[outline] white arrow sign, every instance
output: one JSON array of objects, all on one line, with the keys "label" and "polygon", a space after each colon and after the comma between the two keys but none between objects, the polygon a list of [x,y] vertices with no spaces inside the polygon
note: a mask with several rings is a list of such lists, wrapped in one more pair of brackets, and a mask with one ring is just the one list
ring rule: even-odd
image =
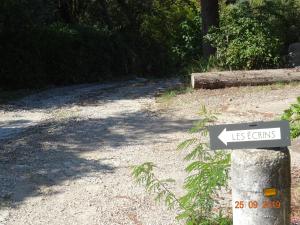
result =
[{"label": "white arrow sign", "polygon": [[281,138],[281,132],[280,128],[271,128],[257,129],[241,130],[227,131],[225,127],[222,132],[219,134],[218,138],[227,146],[228,141],[229,142],[242,142],[257,141],[276,140],[280,140]]}]

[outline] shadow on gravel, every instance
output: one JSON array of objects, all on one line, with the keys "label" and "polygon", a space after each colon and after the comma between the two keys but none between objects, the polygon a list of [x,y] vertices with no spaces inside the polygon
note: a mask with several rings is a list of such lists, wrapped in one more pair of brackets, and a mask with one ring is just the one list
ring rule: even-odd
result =
[{"label": "shadow on gravel", "polygon": [[127,81],[103,84],[90,84],[76,85],[64,87],[54,88],[31,95],[19,100],[10,102],[9,104],[0,105],[0,109],[7,111],[30,110],[39,110],[54,109],[67,106],[75,105],[90,105],[108,102],[123,99],[131,99],[149,96],[151,96],[160,91],[168,88],[177,86],[181,84],[177,79],[155,80],[138,79],[136,80],[131,80]]},{"label": "shadow on gravel", "polygon": [[[141,111],[136,113],[127,113],[101,119],[85,119],[73,118],[66,121],[61,121],[49,122],[30,128],[24,133],[20,134],[15,137],[5,141],[0,141],[0,202],[11,201],[14,203],[21,203],[25,198],[42,194],[43,188],[84,177],[92,176],[98,179],[96,173],[113,173],[116,168],[109,164],[102,162],[106,160],[101,157],[101,151],[122,150],[120,147],[152,144],[172,141],[166,135],[180,131],[185,131],[192,126],[193,120],[174,120],[157,116],[146,112]],[[80,153],[94,151],[99,152],[99,158],[95,159],[90,159],[82,158]]]},{"label": "shadow on gravel", "polygon": [[118,147],[127,146],[143,145],[161,143],[167,143],[171,141],[167,136],[168,134],[182,131],[186,131],[198,120],[183,120],[185,119],[177,120],[153,115],[142,112],[137,112],[133,113],[128,113],[101,119],[96,119],[76,120],[76,118],[67,122],[63,126],[59,125],[54,125],[57,126],[56,134],[62,133],[65,141],[73,145],[80,146],[81,151],[86,150],[99,150],[100,147],[103,150],[118,150]]},{"label": "shadow on gravel", "polygon": [[33,143],[29,140],[24,139],[16,141],[16,144],[13,144],[13,148],[9,152],[3,153],[1,148],[0,162],[1,160],[0,171],[0,207],[4,205],[7,202],[13,202],[15,203],[23,201],[27,197],[46,193],[41,193],[41,187],[50,186],[61,183],[66,180],[72,180],[88,176],[93,176],[93,172],[113,173],[115,167],[104,163],[99,160],[89,160],[81,158],[68,147],[61,145],[42,147],[42,143]]},{"label": "shadow on gravel", "polygon": [[10,121],[4,122],[0,122],[0,140],[7,137],[8,136],[14,134],[16,134],[22,131],[22,127],[27,126],[33,122],[30,120],[19,119],[19,120]]}]

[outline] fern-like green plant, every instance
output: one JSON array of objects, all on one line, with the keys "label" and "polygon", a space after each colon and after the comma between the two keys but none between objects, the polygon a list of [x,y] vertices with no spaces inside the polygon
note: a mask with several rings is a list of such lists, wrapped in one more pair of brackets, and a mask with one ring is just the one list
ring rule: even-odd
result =
[{"label": "fern-like green plant", "polygon": [[294,138],[300,136],[300,97],[297,98],[297,103],[291,105],[289,109],[285,110],[283,115],[282,115],[281,119],[289,121],[291,130],[291,137]]},{"label": "fern-like green plant", "polygon": [[141,184],[145,186],[147,191],[150,192],[154,192],[157,194],[155,200],[159,201],[164,198],[165,202],[169,209],[170,209],[174,207],[175,203],[179,203],[179,201],[174,194],[169,188],[169,184],[174,182],[174,180],[173,179],[169,179],[161,180],[157,178],[153,172],[153,168],[156,166],[151,162],[146,162],[141,165],[137,166],[134,167],[132,174],[138,184]]},{"label": "fern-like green plant", "polygon": [[[185,180],[184,187],[186,190],[186,194],[177,198],[170,188],[170,183],[175,181],[172,179],[159,180],[155,175],[153,171],[155,167],[154,163],[148,162],[133,168],[133,176],[137,183],[144,185],[149,192],[156,193],[156,200],[164,200],[166,204],[170,209],[176,207],[180,209],[177,219],[186,221],[186,225],[217,225],[221,224],[226,225],[232,224],[229,218],[223,218],[222,214],[216,215],[211,212],[215,202],[214,198],[218,190],[222,187],[227,187],[228,173],[230,162],[230,155],[221,151],[210,151],[208,144],[196,138],[191,138],[180,143],[177,148],[180,151],[186,151],[187,153],[184,159],[189,162],[185,170],[188,174]],[[216,116],[214,115],[203,106],[200,113],[203,119],[197,122],[190,132],[195,133],[195,132],[200,133],[203,137],[207,136],[207,124],[216,120]]]}]

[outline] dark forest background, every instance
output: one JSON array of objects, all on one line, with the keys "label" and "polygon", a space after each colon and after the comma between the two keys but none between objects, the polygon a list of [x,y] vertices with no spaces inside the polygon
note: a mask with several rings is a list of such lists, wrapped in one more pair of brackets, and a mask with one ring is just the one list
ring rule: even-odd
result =
[{"label": "dark forest background", "polygon": [[[88,82],[110,81],[126,79],[133,76],[141,76],[162,77],[172,75],[189,74],[192,70],[205,71],[212,68],[225,69],[255,69],[287,66],[287,50],[290,43],[299,41],[300,33],[300,19],[299,1],[283,1],[279,0],[269,1],[219,1],[220,14],[219,25],[210,30],[209,34],[203,37],[202,32],[201,6],[200,1],[194,0],[39,0],[0,0],[0,88],[32,88],[50,85],[59,85]],[[202,56],[202,45],[204,41],[209,43],[216,48],[216,53],[209,58]]]}]

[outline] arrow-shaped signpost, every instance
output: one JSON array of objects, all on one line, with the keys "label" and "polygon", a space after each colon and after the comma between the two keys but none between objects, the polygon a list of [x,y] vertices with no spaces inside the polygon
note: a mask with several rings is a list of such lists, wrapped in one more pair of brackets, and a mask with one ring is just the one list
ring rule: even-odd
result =
[{"label": "arrow-shaped signpost", "polygon": [[[289,125],[288,121],[273,121],[271,122],[259,122],[236,124],[229,124],[213,126],[209,127],[210,147],[212,150],[233,149],[231,156],[231,178],[232,200],[233,225],[272,225],[276,224],[285,225],[290,225],[290,206],[291,186],[290,157],[288,147],[291,143]],[[272,194],[268,194],[265,190],[272,190]]]},{"label": "arrow-shaped signpost", "polygon": [[247,148],[249,149],[254,148],[285,147],[290,145],[289,128],[288,121],[273,121],[271,122],[256,122],[252,123],[232,124],[221,125],[213,126],[209,127],[211,150],[224,149],[236,149]]},{"label": "arrow-shaped signpost", "polygon": [[225,127],[218,137],[226,146],[229,141],[231,143],[236,142],[242,142],[257,141],[276,140],[280,140],[281,138],[281,131],[279,127],[277,128],[256,129],[246,130],[242,130],[228,131]]}]

